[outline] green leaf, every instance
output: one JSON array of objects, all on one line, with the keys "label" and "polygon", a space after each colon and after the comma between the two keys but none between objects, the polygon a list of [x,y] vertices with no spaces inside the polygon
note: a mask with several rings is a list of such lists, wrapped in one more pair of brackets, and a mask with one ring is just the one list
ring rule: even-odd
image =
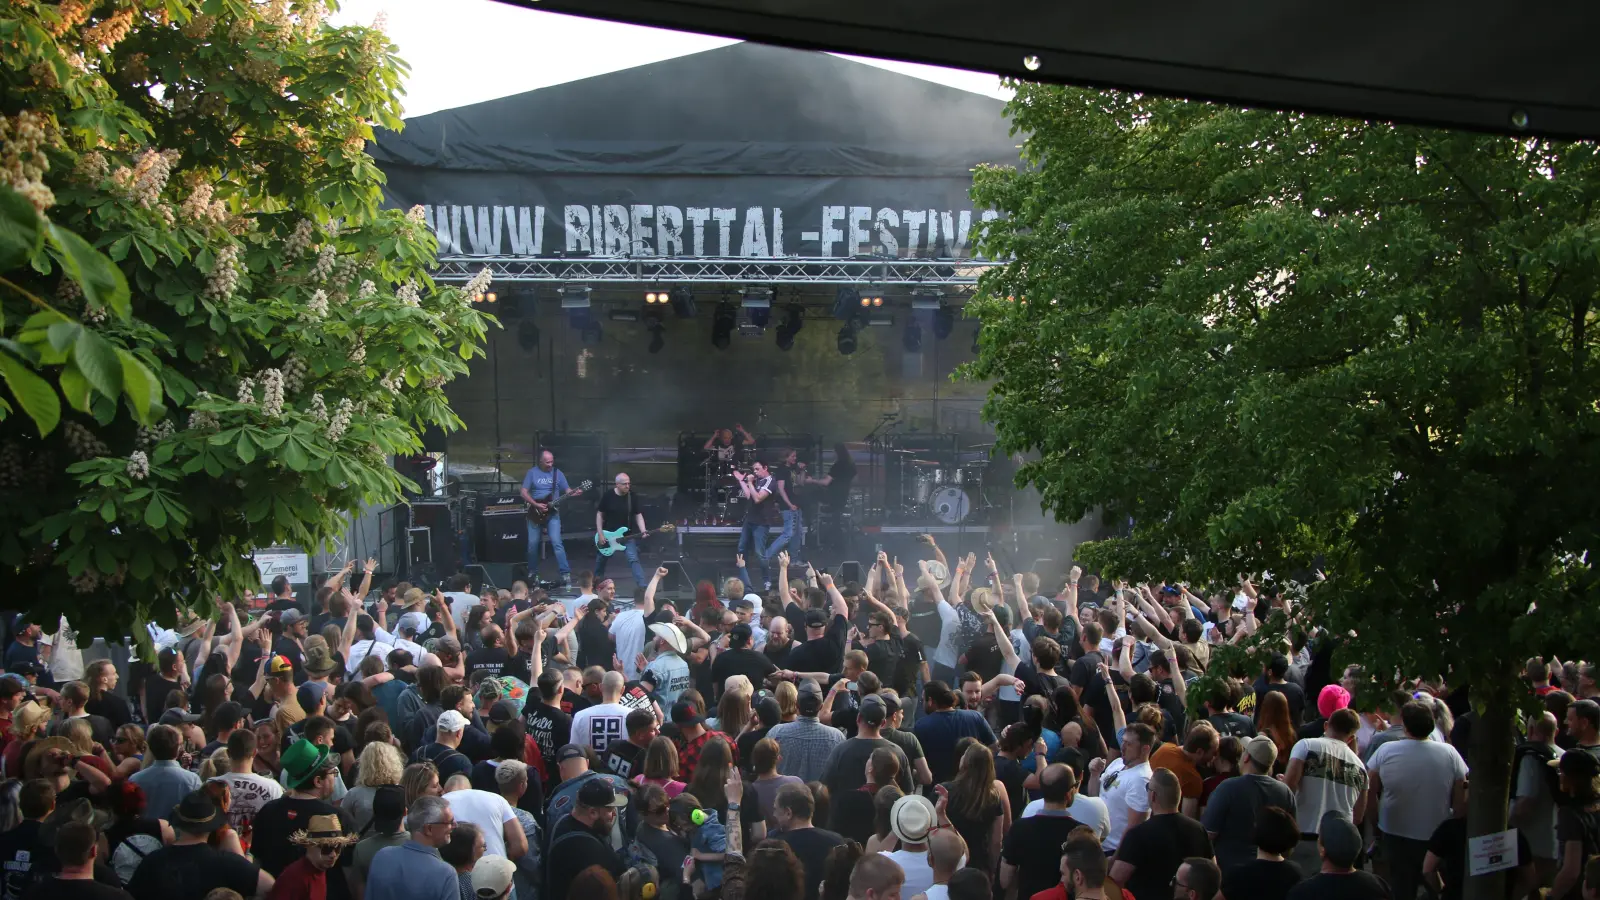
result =
[{"label": "green leaf", "polygon": [[285,465],[294,471],[303,471],[309,466],[309,459],[299,439],[291,436],[284,442],[281,457]]},{"label": "green leaf", "polygon": [[63,352],[72,346],[82,328],[82,324],[72,321],[61,321],[49,326],[46,333],[49,344],[56,351]]},{"label": "green leaf", "polygon": [[32,418],[41,436],[50,434],[60,421],[60,401],[55,391],[46,380],[31,370],[23,363],[8,354],[0,353],[0,374],[24,411]]},{"label": "green leaf", "polygon": [[25,264],[41,247],[43,235],[40,225],[40,218],[31,203],[9,187],[0,185],[0,271],[15,269]]},{"label": "green leaf", "polygon": [[98,333],[88,329],[80,331],[74,346],[73,361],[89,384],[99,393],[114,400],[119,396],[122,388],[122,366],[119,360],[116,347]]},{"label": "green leaf", "polygon": [[236,446],[236,452],[241,461],[247,464],[251,463],[255,459],[256,453],[256,448],[247,432],[241,431],[238,442]]},{"label": "green leaf", "polygon": [[158,529],[164,527],[167,521],[167,514],[160,496],[154,495],[147,506],[144,515],[144,521],[147,526]]},{"label": "green leaf", "polygon": [[75,365],[69,365],[62,370],[59,380],[61,390],[71,408],[84,413],[89,411],[92,390],[89,383]]},{"label": "green leaf", "polygon": [[110,259],[73,232],[52,223],[48,226],[47,235],[53,256],[73,280],[78,283],[86,299],[91,305],[109,309],[120,318],[127,318],[131,312],[129,287],[123,274]]},{"label": "green leaf", "polygon": [[128,398],[141,422],[149,422],[151,406],[159,404],[161,393],[160,383],[153,374],[131,353],[118,349],[117,354],[120,360],[124,393]]}]

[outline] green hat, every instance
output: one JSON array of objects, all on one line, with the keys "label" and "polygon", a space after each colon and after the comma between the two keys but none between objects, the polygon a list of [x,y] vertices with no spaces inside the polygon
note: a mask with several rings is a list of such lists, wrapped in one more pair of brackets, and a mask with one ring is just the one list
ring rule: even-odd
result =
[{"label": "green hat", "polygon": [[333,763],[329,759],[331,752],[330,748],[318,745],[302,737],[280,756],[280,764],[284,771],[284,787],[291,789],[297,789],[323,770],[334,768]]}]

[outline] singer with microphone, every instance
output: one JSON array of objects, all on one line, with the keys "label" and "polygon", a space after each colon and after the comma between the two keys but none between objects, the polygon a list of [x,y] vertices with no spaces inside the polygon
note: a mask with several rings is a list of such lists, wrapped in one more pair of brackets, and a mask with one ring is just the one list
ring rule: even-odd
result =
[{"label": "singer with microphone", "polygon": [[766,464],[758,460],[752,464],[752,472],[740,472],[736,476],[742,495],[748,502],[737,549],[740,562],[740,575],[748,590],[753,590],[753,583],[742,561],[753,557],[760,568],[763,581],[763,592],[771,589],[770,569],[767,554],[766,539],[769,517],[774,507],[773,478]]}]

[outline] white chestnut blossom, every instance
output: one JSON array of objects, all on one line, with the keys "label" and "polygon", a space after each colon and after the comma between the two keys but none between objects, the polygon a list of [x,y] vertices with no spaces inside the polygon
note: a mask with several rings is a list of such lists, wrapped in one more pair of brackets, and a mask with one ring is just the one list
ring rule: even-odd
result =
[{"label": "white chestnut blossom", "polygon": [[310,248],[315,236],[315,224],[309,219],[301,219],[296,225],[284,244],[285,255],[290,259],[298,258]]},{"label": "white chestnut blossom", "polygon": [[283,366],[284,387],[288,392],[297,392],[303,387],[305,378],[308,372],[305,362],[295,354],[291,354],[286,360]]},{"label": "white chestnut blossom", "polygon": [[128,457],[126,468],[127,474],[135,480],[145,480],[149,474],[149,460],[145,452],[141,450],[136,450]]},{"label": "white chestnut blossom", "polygon": [[472,299],[486,293],[492,282],[492,270],[486,265],[467,282],[463,289],[468,298]]},{"label": "white chestnut blossom", "polygon": [[358,299],[365,300],[375,296],[376,292],[376,286],[372,280],[366,279],[361,282],[358,291]]},{"label": "white chestnut blossom", "polygon": [[420,306],[420,299],[418,287],[414,279],[408,281],[397,290],[396,297],[400,302],[407,306],[414,307]]},{"label": "white chestnut blossom", "polygon": [[418,204],[411,207],[406,214],[406,218],[411,222],[417,224],[421,224],[425,222],[426,216],[426,208],[422,205]]},{"label": "white chestnut blossom", "polygon": [[209,300],[220,301],[230,299],[237,287],[238,281],[237,261],[239,252],[237,245],[229,244],[217,252],[213,269],[208,276],[204,294]]},{"label": "white chestnut blossom", "polygon": [[341,400],[328,426],[326,434],[329,441],[335,443],[342,439],[348,429],[353,413],[353,404],[346,398]]},{"label": "white chestnut blossom", "polygon": [[212,412],[196,410],[190,413],[188,424],[188,430],[203,432],[213,432],[221,425],[218,419]]},{"label": "white chestnut blossom", "polygon": [[328,313],[328,296],[325,290],[318,289],[313,294],[306,306],[306,312],[313,319],[325,318]]},{"label": "white chestnut blossom", "polygon": [[404,377],[399,373],[394,373],[380,379],[380,385],[390,392],[398,395],[404,385]]},{"label": "white chestnut blossom", "polygon": [[365,361],[367,353],[364,343],[358,342],[352,350],[350,355],[350,359],[353,363],[360,364]]},{"label": "white chestnut blossom", "polygon": [[262,410],[263,414],[270,418],[277,418],[282,414],[284,399],[284,381],[282,373],[277,369],[269,368],[262,371],[259,376],[263,389]]},{"label": "white chestnut blossom", "polygon": [[255,385],[252,379],[246,377],[241,380],[237,388],[236,399],[238,403],[245,404],[254,404],[256,400],[254,392],[255,390]]},{"label": "white chestnut blossom", "polygon": [[324,281],[332,275],[336,261],[336,252],[334,246],[326,245],[319,252],[317,260],[310,274],[311,279],[318,281]]},{"label": "white chestnut blossom", "polygon": [[329,419],[329,414],[325,399],[321,393],[315,393],[312,398],[310,407],[308,414],[312,419],[320,423],[327,423]]}]

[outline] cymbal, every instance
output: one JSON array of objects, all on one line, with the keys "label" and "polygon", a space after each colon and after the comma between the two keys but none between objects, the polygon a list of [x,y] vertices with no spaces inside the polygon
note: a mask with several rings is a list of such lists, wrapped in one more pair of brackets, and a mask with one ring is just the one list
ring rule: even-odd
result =
[{"label": "cymbal", "polygon": [[938,461],[928,460],[914,459],[910,461],[911,465],[922,467],[938,467],[941,465]]}]

